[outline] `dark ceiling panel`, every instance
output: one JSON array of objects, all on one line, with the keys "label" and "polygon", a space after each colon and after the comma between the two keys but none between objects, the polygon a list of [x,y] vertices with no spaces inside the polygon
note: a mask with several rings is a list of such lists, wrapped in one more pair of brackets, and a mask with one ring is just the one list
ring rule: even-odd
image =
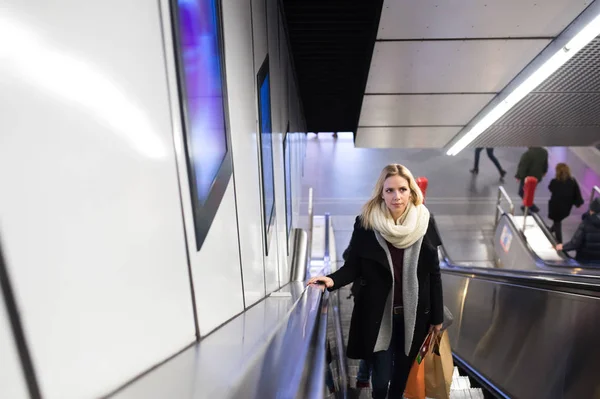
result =
[{"label": "dark ceiling panel", "polygon": [[325,0],[283,0],[284,10],[300,95],[303,105],[308,131],[313,132],[340,131],[356,131],[364,92],[383,1],[379,0],[330,1]]},{"label": "dark ceiling panel", "polygon": [[600,39],[596,38],[551,76],[534,91],[529,94],[493,125],[469,145],[469,147],[516,146],[589,146],[600,142]]},{"label": "dark ceiling panel", "polygon": [[600,92],[600,39],[596,38],[570,60],[536,89],[535,92]]}]

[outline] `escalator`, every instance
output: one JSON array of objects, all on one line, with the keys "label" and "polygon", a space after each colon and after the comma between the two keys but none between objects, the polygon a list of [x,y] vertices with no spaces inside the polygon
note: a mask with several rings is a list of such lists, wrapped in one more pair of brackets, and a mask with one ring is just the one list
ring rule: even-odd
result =
[{"label": "escalator", "polygon": [[[442,244],[439,249],[444,291],[444,301],[455,317],[455,322],[448,330],[456,362],[474,381],[497,397],[525,399],[533,398],[600,399],[600,384],[597,371],[600,367],[600,348],[596,343],[600,335],[600,268],[585,268],[564,254],[554,250],[555,241],[538,216],[516,217],[499,207],[493,244],[495,256],[494,267],[479,267],[452,262]],[[527,224],[524,233],[522,227],[525,220]]]}]

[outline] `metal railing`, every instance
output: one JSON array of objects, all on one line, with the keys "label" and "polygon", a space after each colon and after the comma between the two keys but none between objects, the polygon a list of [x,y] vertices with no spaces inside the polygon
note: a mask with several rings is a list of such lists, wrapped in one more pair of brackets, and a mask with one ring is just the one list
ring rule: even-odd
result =
[{"label": "metal railing", "polygon": [[596,186],[594,186],[591,191],[589,204],[591,205],[591,204],[594,199],[596,195],[600,196],[600,187]]},{"label": "metal railing", "polygon": [[308,194],[308,214],[307,247],[307,260],[302,277],[302,281],[306,278],[309,267],[311,263],[312,248],[313,238],[314,219],[313,200],[313,188],[310,186]]},{"label": "metal railing", "polygon": [[291,267],[291,281],[305,281],[307,272],[309,268],[311,259],[314,220],[313,209],[313,188],[311,187],[308,194],[308,223],[307,230],[296,229],[294,244],[294,254]]},{"label": "metal railing", "polygon": [[[341,399],[348,398],[349,374],[343,334],[343,329],[340,310],[341,306],[340,299],[340,290],[329,293],[329,308],[332,324],[330,328],[333,328],[335,339],[335,359],[331,359],[337,363],[337,391],[336,398]],[[334,272],[334,266],[331,262],[330,244],[335,240],[331,237],[332,225],[331,214],[325,213],[325,243],[324,270],[328,273]]]},{"label": "metal railing", "polygon": [[[329,301],[329,293],[316,286],[304,286],[312,262],[314,217],[313,202],[313,190],[311,186],[308,193],[308,216],[307,231],[297,228],[291,274],[292,284],[302,284],[303,293],[291,312],[286,325],[282,326],[272,339],[265,357],[264,369],[269,371],[261,374],[262,379],[257,386],[255,394],[248,396],[248,392],[245,393],[246,397],[280,397],[304,399],[320,399],[324,397],[325,387],[326,354]],[[328,252],[329,234],[326,228],[326,249]],[[239,391],[240,397],[245,396]]]},{"label": "metal railing", "polygon": [[498,186],[498,192],[496,206],[495,224],[497,224],[500,216],[505,212],[501,205],[502,199],[504,199],[508,202],[509,206],[509,213],[514,216],[515,212],[515,207],[513,202],[506,191],[503,186]]}]

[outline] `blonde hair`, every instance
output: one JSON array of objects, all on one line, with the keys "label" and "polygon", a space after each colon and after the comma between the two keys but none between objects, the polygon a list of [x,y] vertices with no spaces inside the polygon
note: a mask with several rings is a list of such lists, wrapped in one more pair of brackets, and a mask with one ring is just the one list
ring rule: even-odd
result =
[{"label": "blonde hair", "polygon": [[566,181],[571,178],[571,174],[570,169],[568,165],[564,163],[558,163],[555,168],[556,174],[556,179],[560,181]]},{"label": "blonde hair", "polygon": [[384,183],[387,178],[395,176],[399,176],[407,180],[410,190],[410,198],[412,203],[416,206],[423,204],[424,199],[421,191],[409,169],[402,165],[398,164],[389,164],[383,168],[373,190],[371,198],[366,202],[362,209],[360,217],[362,226],[367,229],[373,229],[372,222],[371,222],[373,213],[379,210],[384,200],[382,196],[384,187]]}]

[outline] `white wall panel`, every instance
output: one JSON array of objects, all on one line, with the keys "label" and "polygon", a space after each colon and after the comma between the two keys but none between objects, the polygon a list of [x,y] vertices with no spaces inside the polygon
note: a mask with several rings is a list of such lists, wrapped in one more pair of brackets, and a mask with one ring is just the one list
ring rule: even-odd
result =
[{"label": "white wall panel", "polygon": [[293,228],[301,228],[299,221],[300,221],[300,215],[301,211],[300,207],[302,196],[303,157],[306,140],[306,135],[303,133],[293,133],[290,142],[292,146],[290,149],[291,158],[292,186],[292,196]]},{"label": "white wall panel", "polygon": [[[182,126],[178,111],[180,106],[178,99],[173,43],[170,37],[165,38],[168,77],[171,94],[171,106],[174,111],[172,125],[179,175],[183,211],[189,249],[198,323],[201,336],[206,335],[225,322],[241,312],[244,308],[243,301],[242,279],[236,210],[233,179],[230,179],[226,190],[200,251],[196,250],[195,232],[187,165],[187,156],[184,145]],[[169,0],[161,0],[163,14],[168,16]],[[168,18],[163,19],[165,32],[171,32],[171,25]]]},{"label": "white wall panel", "polygon": [[236,201],[239,229],[239,235],[245,303],[247,308],[265,296],[265,287],[263,237],[259,175],[260,171],[258,154],[256,98],[255,93],[255,75],[253,66],[251,9],[249,1],[223,2],[223,15],[226,65],[230,126],[234,168],[234,179],[236,191]]},{"label": "white wall panel", "polygon": [[549,40],[485,40],[483,41],[439,41],[417,42],[377,42],[375,46],[366,89],[366,93],[455,93],[478,92],[496,93],[502,89],[548,44]]},{"label": "white wall panel", "polygon": [[283,152],[283,134],[279,133],[273,137],[274,149],[273,157],[275,166],[274,174],[275,180],[276,206],[279,211],[277,216],[278,255],[279,253],[278,266],[279,286],[287,284],[289,280],[288,254],[286,224],[286,209],[285,186],[284,161]]},{"label": "white wall panel", "polygon": [[274,229],[270,238],[268,255],[265,259],[265,278],[267,294],[279,288],[279,265],[281,258],[279,243],[281,239],[279,227],[283,210],[279,205],[280,201],[277,188],[280,184],[278,176],[278,171],[279,163],[276,157],[276,147],[279,146],[277,136],[282,132],[281,123],[281,115],[279,111],[281,104],[280,98],[281,80],[279,71],[278,14],[276,1],[267,1],[265,10],[266,16],[267,49],[269,57],[270,91],[271,105],[272,140],[275,189],[275,222],[271,228]]},{"label": "white wall panel", "polygon": [[290,118],[289,111],[289,82],[291,78],[288,74],[289,69],[290,57],[286,36],[283,25],[285,22],[279,10],[277,13],[279,22],[278,26],[279,48],[279,59],[280,65],[279,70],[281,81],[279,86],[280,92],[280,103],[278,107],[280,111],[282,124],[281,129],[282,133],[286,134],[286,129]]},{"label": "white wall panel", "polygon": [[284,171],[283,140],[288,121],[286,96],[287,92],[287,86],[286,73],[288,56],[281,53],[286,50],[284,31],[281,26],[282,21],[278,7],[279,3],[271,0],[268,4],[268,36],[269,50],[271,54],[276,54],[275,64],[274,85],[275,101],[271,104],[274,108],[273,113],[277,117],[276,133],[273,137],[273,153],[276,206],[277,227],[278,279],[278,288],[289,281],[288,254],[286,224],[285,176]]},{"label": "white wall panel", "polygon": [[418,95],[364,95],[359,126],[396,126],[419,125],[465,125],[495,96],[491,94],[462,94],[428,95],[416,94]]},{"label": "white wall panel", "polygon": [[511,0],[493,1],[465,0],[455,1],[421,0],[417,2],[410,0],[385,0],[378,31],[378,39],[460,38],[523,37],[541,37],[556,36],[590,4],[590,0]]},{"label": "white wall panel", "polygon": [[259,69],[268,53],[267,36],[267,23],[266,4],[266,0],[251,0],[253,33],[253,40],[254,62],[255,70],[257,73]]},{"label": "white wall panel", "polygon": [[7,313],[2,290],[0,288],[0,354],[1,358],[0,365],[0,398],[21,399],[29,398],[25,380],[11,328]]},{"label": "white wall panel", "polygon": [[[244,310],[239,247],[238,243],[233,180],[230,180],[229,184],[207,236],[200,251],[192,254],[192,271],[199,326],[201,335],[205,335]],[[192,241],[187,243],[192,248],[196,243]],[[193,221],[188,217],[189,223]]]},{"label": "white wall panel", "polygon": [[63,1],[54,7],[41,7],[38,3],[9,0],[0,20],[0,35],[13,38],[0,49],[0,84],[2,88],[0,128],[0,181],[4,182],[0,203],[0,217],[7,261],[44,398],[59,399],[99,397],[194,341],[191,300],[166,81],[159,9],[156,3],[139,0],[108,0],[100,2]]},{"label": "white wall panel", "polygon": [[460,131],[463,127],[377,127],[373,128],[359,128],[357,132],[355,146],[361,148],[441,148]]}]

